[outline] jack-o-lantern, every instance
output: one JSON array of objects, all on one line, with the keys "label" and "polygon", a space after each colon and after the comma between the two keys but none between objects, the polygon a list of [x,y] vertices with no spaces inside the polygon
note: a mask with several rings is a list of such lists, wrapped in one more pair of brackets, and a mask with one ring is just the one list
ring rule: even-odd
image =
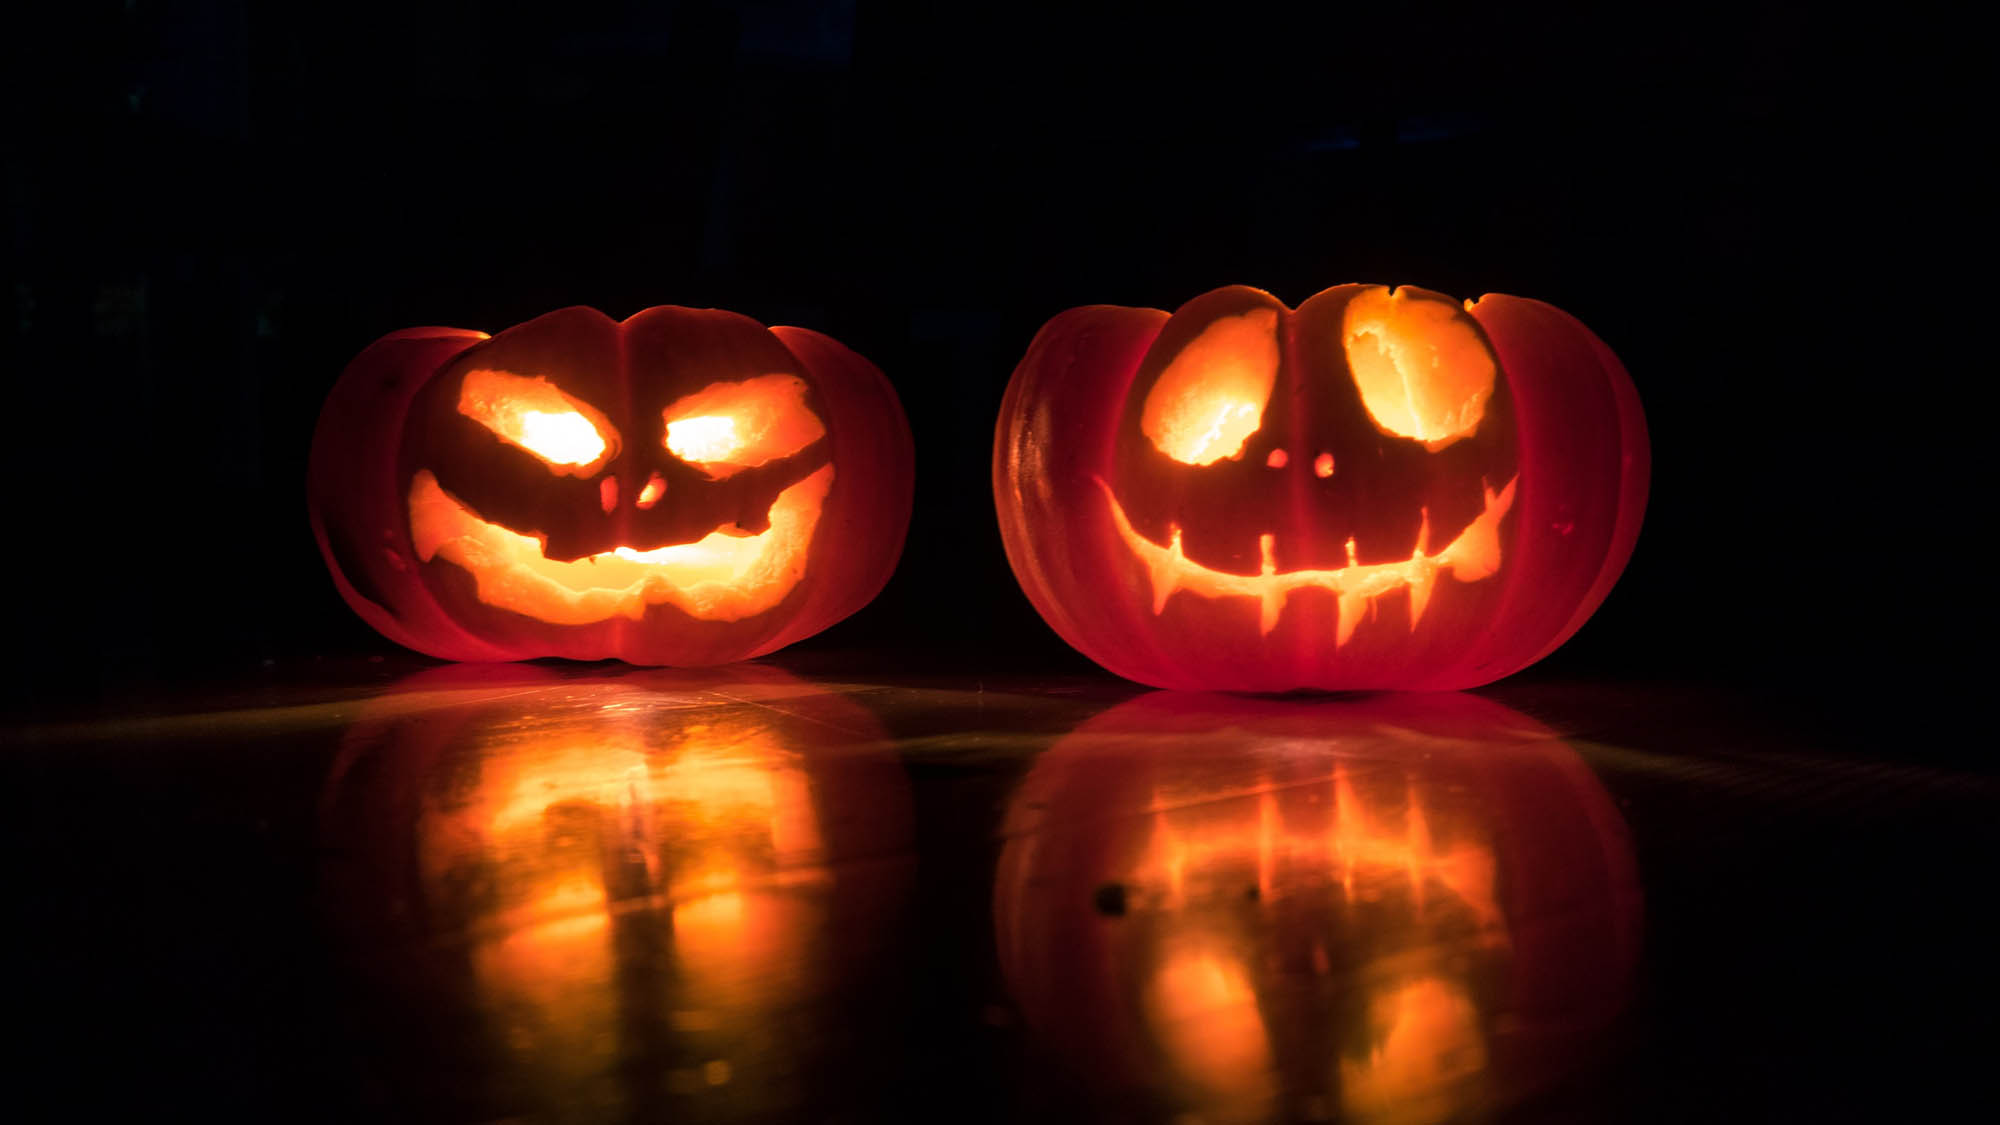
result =
[{"label": "jack-o-lantern", "polygon": [[1463,305],[1426,290],[1348,284],[1321,292],[1293,311],[1262,290],[1232,286],[1197,297],[1176,311],[1099,306],[1070,310],[1045,325],[1014,374],[999,419],[992,477],[1002,536],[1014,571],[1034,607],[1066,641],[1113,673],[1169,688],[1245,691],[1469,688],[1512,673],[1554,650],[1601,602],[1628,560],[1643,513],[1650,461],[1644,420],[1632,383],[1612,353],[1577,320],[1542,302],[1496,295]]},{"label": "jack-o-lantern", "polygon": [[893,984],[898,921],[912,872],[910,800],[904,776],[872,714],[850,699],[756,664],[716,673],[642,671],[614,677],[563,678],[546,669],[491,665],[432,669],[370,702],[345,735],[322,800],[323,887],[368,1019],[383,1043],[397,1099],[437,1119],[647,1120],[680,1116],[764,1118],[804,1104],[825,1075],[862,1072],[880,1055],[816,1027],[815,1014],[879,1003]]},{"label": "jack-o-lantern", "polygon": [[1161,1119],[1422,1122],[1474,1119],[1584,1066],[1629,999],[1637,957],[1642,899],[1625,829],[1606,793],[1573,751],[1537,722],[1476,696],[1402,695],[1311,703],[1161,693],[1125,703],[1087,722],[1040,757],[1009,803],[993,901],[999,955],[1009,991],[1053,1058],[1119,1107],[1151,1098]]},{"label": "jack-o-lantern", "polygon": [[314,532],[342,597],[373,627],[399,644],[449,660],[505,660],[550,656],[676,665],[717,664],[761,655],[819,631],[866,605],[885,583],[899,556],[911,511],[913,451],[908,426],[891,385],[868,361],[824,335],[795,327],[768,328],[736,313],[667,306],[648,309],[620,323],[584,306],[552,312],[495,336],[455,329],[415,329],[391,334],[357,356],[330,393],[315,435],[308,479]]}]

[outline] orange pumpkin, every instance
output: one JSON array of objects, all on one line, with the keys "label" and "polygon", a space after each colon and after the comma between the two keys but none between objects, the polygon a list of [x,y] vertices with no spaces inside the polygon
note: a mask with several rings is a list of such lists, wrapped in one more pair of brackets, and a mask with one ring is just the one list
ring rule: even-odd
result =
[{"label": "orange pumpkin", "polygon": [[1629,558],[1644,509],[1650,460],[1644,420],[1630,380],[1611,352],[1574,318],[1540,302],[1496,295],[1463,305],[1427,290],[1346,284],[1317,294],[1293,311],[1265,292],[1238,286],[1205,293],[1174,312],[1097,306],[1067,311],[1043,328],[1013,375],[999,419],[992,478],[1003,541],[1016,576],[1036,609],[1067,642],[1113,672],[1151,685],[1192,690],[1460,689],[1491,681],[1535,662],[1569,637],[1601,602]]},{"label": "orange pumpkin", "polygon": [[706,665],[754,657],[818,632],[871,601],[895,567],[910,517],[913,454],[907,423],[891,386],[869,362],[824,335],[797,328],[770,328],[732,312],[658,306],[619,323],[581,306],[553,312],[495,336],[452,329],[412,329],[385,337],[358,356],[332,390],[315,433],[308,481],[313,530],[342,597],[372,626],[397,643],[444,659],[616,658],[639,664]]}]

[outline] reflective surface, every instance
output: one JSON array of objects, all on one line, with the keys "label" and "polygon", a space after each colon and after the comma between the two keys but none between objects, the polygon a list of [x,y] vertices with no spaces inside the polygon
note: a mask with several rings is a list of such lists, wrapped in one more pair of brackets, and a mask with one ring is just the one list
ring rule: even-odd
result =
[{"label": "reflective surface", "polygon": [[1108,679],[864,680],[753,665],[702,673],[567,666],[430,667],[414,662],[341,668],[117,717],[46,719],[12,728],[5,758],[20,902],[21,1026],[35,1030],[21,1099],[66,1116],[183,1103],[222,1118],[351,1120],[1638,1121],[1917,1118],[1950,1088],[1982,1014],[1975,895],[1946,894],[1993,842],[1989,780],[1869,755],[1712,692],[1523,681],[1487,694],[1266,700],[1144,692]]},{"label": "reflective surface", "polygon": [[324,798],[329,906],[403,1062],[419,1066],[411,1085],[423,1090],[428,1069],[465,1075],[472,1098],[448,1109],[597,1121],[696,1112],[761,1113],[807,1101],[831,1064],[845,1077],[865,1068],[867,1055],[814,1014],[867,1005],[893,961],[913,863],[909,786],[870,711],[772,669],[737,670],[730,679],[644,671],[618,678],[563,681],[536,667],[444,668],[414,676],[366,707],[346,734]]},{"label": "reflective surface", "polygon": [[1323,1119],[1436,1123],[1507,1101],[1574,1064],[1628,1000],[1640,926],[1639,893],[1623,823],[1587,767],[1544,726],[1489,701],[1463,694],[1302,703],[1160,693],[1125,703],[1089,721],[1039,758],[1009,805],[994,907],[1002,967],[1032,1026],[1169,1108],[1216,1120]]}]

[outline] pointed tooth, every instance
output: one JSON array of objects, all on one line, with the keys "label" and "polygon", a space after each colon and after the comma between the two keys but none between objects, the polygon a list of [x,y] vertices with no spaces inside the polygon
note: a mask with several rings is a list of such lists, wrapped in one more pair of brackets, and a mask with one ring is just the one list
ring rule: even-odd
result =
[{"label": "pointed tooth", "polygon": [[1272,585],[1265,588],[1260,600],[1260,635],[1267,635],[1274,629],[1282,614],[1289,590]]},{"label": "pointed tooth", "polygon": [[1259,537],[1262,560],[1261,573],[1263,580],[1260,585],[1260,635],[1267,635],[1275,628],[1288,597],[1289,589],[1275,581],[1276,570],[1275,557],[1275,535],[1265,534]]},{"label": "pointed tooth", "polygon": [[1409,622],[1411,631],[1415,630],[1425,613],[1435,584],[1436,572],[1434,567],[1425,565],[1412,568],[1414,572],[1408,579],[1409,603]]},{"label": "pointed tooth", "polygon": [[1478,581],[1489,576],[1499,569],[1502,562],[1498,531],[1500,522],[1511,507],[1515,495],[1516,477],[1496,493],[1487,488],[1485,510],[1438,556],[1452,567],[1455,578],[1462,582]]},{"label": "pointed tooth", "polygon": [[1429,549],[1430,529],[1428,517],[1428,507],[1420,509],[1422,520],[1414,554],[1417,558],[1427,554]]},{"label": "pointed tooth", "polygon": [[1370,599],[1366,594],[1356,593],[1341,593],[1338,598],[1338,621],[1336,639],[1336,648],[1342,647],[1348,642],[1370,603]]}]

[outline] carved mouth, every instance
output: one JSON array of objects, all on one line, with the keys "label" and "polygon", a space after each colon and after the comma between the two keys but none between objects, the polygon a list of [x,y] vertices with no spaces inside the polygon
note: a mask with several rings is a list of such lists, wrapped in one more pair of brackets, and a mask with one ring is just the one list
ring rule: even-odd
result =
[{"label": "carved mouth", "polygon": [[[1095,480],[1105,492],[1119,534],[1151,577],[1154,614],[1162,613],[1171,595],[1183,590],[1208,598],[1245,597],[1259,600],[1261,634],[1267,635],[1277,624],[1293,590],[1314,588],[1330,590],[1338,597],[1337,648],[1346,644],[1375,598],[1408,588],[1412,631],[1421,620],[1439,574],[1448,573],[1459,582],[1481,581],[1497,571],[1502,559],[1497,528],[1514,500],[1516,476],[1497,492],[1484,488],[1485,508],[1450,544],[1434,554],[1427,553],[1429,532],[1427,512],[1410,559],[1396,562],[1277,572],[1274,561],[1275,535],[1260,536],[1263,567],[1258,575],[1242,575],[1215,570],[1188,559],[1182,551],[1182,528],[1172,524],[1169,544],[1157,544],[1134,530],[1113,490],[1101,477]],[[1349,558],[1355,557],[1353,539],[1348,540]]]},{"label": "carved mouth", "polygon": [[642,551],[623,546],[574,560],[553,560],[544,555],[545,540],[487,522],[443,489],[429,469],[417,472],[408,495],[412,538],[418,557],[427,562],[436,557],[460,566],[474,577],[479,601],[553,624],[586,625],[620,616],[640,620],[650,605],[666,603],[699,620],[734,621],[763,613],[780,603],[804,575],[807,551],[835,471],[829,463],[780,492],[770,508],[768,528],[754,535],[732,536],[716,530],[697,541]]}]

